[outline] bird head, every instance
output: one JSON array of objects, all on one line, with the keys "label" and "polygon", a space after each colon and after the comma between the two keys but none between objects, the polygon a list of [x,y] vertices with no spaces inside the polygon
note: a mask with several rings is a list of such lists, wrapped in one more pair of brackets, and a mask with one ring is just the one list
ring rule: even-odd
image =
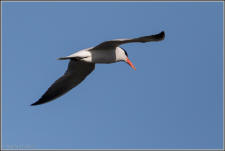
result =
[{"label": "bird head", "polygon": [[120,54],[122,59],[121,60],[125,62],[135,70],[136,70],[135,66],[133,64],[129,59],[128,57],[128,53],[126,52],[127,51],[121,48],[121,50],[122,50]]}]

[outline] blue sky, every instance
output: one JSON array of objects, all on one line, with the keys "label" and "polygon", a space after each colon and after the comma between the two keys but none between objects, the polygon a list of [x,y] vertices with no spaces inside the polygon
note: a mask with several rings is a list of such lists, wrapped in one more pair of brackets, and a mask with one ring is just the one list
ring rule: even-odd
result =
[{"label": "blue sky", "polygon": [[[62,149],[98,149],[102,148],[113,149],[171,149],[175,148],[192,149],[206,148],[210,149],[223,147],[223,88],[222,84],[223,62],[223,3],[215,2],[87,2],[31,2],[3,2],[2,9],[2,124],[2,138],[3,148]],[[120,46],[127,50],[130,59],[136,67],[136,72],[125,63],[105,64],[96,65],[95,71],[81,84],[65,95],[50,103],[38,106],[29,106],[42,95],[53,82],[65,72],[68,61],[57,61],[58,57],[66,56],[81,49],[97,45],[102,41],[120,38],[130,38],[159,33],[164,30],[166,34],[165,41],[150,43],[133,43]]]}]

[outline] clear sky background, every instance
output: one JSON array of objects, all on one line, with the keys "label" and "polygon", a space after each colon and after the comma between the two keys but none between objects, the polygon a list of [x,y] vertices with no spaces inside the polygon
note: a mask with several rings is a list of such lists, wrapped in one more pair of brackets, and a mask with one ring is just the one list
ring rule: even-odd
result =
[{"label": "clear sky background", "polygon": [[[2,82],[2,138],[3,148],[64,149],[97,149],[101,148],[114,149],[134,149],[138,148],[145,149],[165,149],[182,148],[186,149],[201,148],[223,148],[223,97],[222,93],[223,53],[223,3],[213,2],[89,2],[34,2],[30,3],[24,2],[3,2],[2,15]],[[133,43],[120,46],[127,50],[130,59],[138,69],[135,71],[125,63],[105,64],[96,65],[96,69],[85,81],[65,95],[52,102],[38,106],[30,106],[33,102],[37,101],[52,83],[66,71],[68,61],[57,61],[58,57],[66,56],[81,49],[97,45],[102,41],[120,38],[130,38],[160,33],[164,29],[166,36],[164,41],[148,43]]]}]

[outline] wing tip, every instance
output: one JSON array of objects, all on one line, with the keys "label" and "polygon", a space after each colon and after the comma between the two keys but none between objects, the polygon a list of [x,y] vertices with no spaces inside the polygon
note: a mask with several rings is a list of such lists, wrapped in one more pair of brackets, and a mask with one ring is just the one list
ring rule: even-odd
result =
[{"label": "wing tip", "polygon": [[161,31],[157,36],[159,40],[163,40],[165,37],[165,31]]},{"label": "wing tip", "polygon": [[42,104],[42,102],[40,102],[39,100],[37,101],[30,105],[30,106],[34,106]]},{"label": "wing tip", "polygon": [[36,102],[30,105],[31,106],[40,105],[38,104],[37,104]]},{"label": "wing tip", "polygon": [[42,104],[49,102],[48,101],[42,97],[39,99],[39,100],[31,104],[30,106],[34,106]]}]

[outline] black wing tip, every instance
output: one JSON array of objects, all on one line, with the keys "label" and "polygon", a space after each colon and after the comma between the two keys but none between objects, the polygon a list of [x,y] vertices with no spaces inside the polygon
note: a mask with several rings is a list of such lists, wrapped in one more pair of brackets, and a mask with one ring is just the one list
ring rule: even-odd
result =
[{"label": "black wing tip", "polygon": [[49,101],[44,100],[43,97],[41,98],[37,101],[30,105],[33,106],[34,106],[46,103],[47,102]]},{"label": "black wing tip", "polygon": [[36,103],[34,103],[29,106],[32,106],[39,105],[39,104],[35,102]]},{"label": "black wing tip", "polygon": [[162,40],[165,38],[165,32],[163,31],[161,32],[160,33],[156,35],[157,39]]},{"label": "black wing tip", "polygon": [[34,106],[42,104],[42,103],[38,101],[34,103],[29,106]]}]

